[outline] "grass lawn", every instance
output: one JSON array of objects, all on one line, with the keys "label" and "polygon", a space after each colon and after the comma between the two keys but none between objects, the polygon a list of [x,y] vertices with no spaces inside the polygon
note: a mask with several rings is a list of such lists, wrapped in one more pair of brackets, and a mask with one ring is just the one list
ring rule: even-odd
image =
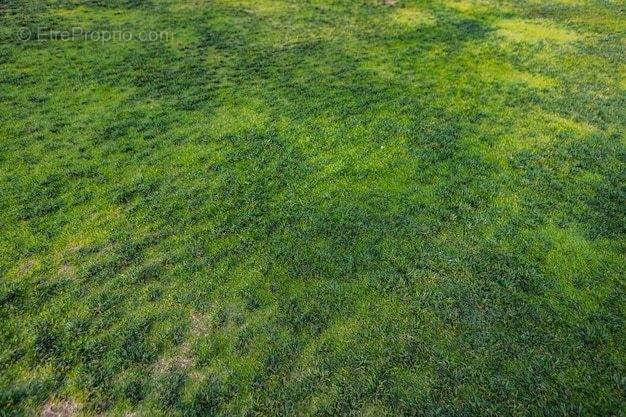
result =
[{"label": "grass lawn", "polygon": [[626,5],[620,0],[398,0],[394,6],[371,0],[0,0],[0,416],[296,416],[517,416],[626,415]]}]

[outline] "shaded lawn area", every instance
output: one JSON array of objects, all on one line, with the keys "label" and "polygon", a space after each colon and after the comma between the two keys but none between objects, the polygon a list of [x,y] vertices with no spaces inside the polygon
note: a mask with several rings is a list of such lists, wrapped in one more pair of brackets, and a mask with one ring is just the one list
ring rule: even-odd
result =
[{"label": "shaded lawn area", "polygon": [[[625,290],[626,160],[626,9],[616,1],[399,0],[394,7],[372,0],[109,0],[3,0],[0,5],[0,416],[30,416],[55,407],[70,415],[152,416],[395,415],[619,415],[626,408]],[[100,38],[60,39],[53,34],[77,28]],[[110,32],[129,33],[131,38],[102,39]],[[158,32],[157,40],[139,39]]]}]

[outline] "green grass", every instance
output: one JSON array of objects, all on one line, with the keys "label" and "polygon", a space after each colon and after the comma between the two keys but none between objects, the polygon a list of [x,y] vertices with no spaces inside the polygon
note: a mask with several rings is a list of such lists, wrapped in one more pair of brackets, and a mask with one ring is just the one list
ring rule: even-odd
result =
[{"label": "green grass", "polygon": [[[0,9],[0,416],[36,416],[46,407],[66,405],[68,415],[155,416],[323,416],[624,415],[626,408],[626,238],[626,9],[620,1],[399,0],[394,8],[375,0],[1,0]],[[133,40],[18,40],[20,29],[62,31],[78,27],[86,31],[126,31]],[[170,37],[149,43],[136,38],[147,31],[166,32]]]}]

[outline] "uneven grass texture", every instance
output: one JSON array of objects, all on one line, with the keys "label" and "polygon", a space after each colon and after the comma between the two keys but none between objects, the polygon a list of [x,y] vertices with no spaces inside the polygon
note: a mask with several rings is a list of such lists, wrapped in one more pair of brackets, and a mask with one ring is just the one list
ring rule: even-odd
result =
[{"label": "uneven grass texture", "polygon": [[[0,416],[34,416],[60,409],[66,416],[369,416],[624,415],[626,390],[625,300],[626,240],[626,6],[620,0],[524,0],[398,1],[394,7],[372,0],[0,0]],[[75,29],[125,32],[135,34],[133,40],[35,39],[35,34]],[[168,32],[172,37],[151,42],[137,39],[145,31]],[[32,31],[29,39],[19,41],[21,27]]]}]

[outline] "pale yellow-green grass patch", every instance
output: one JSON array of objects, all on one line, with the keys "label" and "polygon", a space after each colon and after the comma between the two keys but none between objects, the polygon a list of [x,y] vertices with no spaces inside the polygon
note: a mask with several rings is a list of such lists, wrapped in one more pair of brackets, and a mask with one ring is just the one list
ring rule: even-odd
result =
[{"label": "pale yellow-green grass patch", "polygon": [[511,5],[506,2],[496,2],[489,0],[447,0],[443,3],[448,7],[464,14],[478,14],[496,10],[503,12],[512,10]]},{"label": "pale yellow-green grass patch", "polygon": [[499,141],[492,145],[489,150],[484,150],[486,157],[504,166],[508,165],[509,159],[522,150],[541,149],[555,142],[557,135],[568,137],[572,141],[589,135],[596,131],[595,127],[587,123],[574,120],[536,108],[521,118],[517,119],[511,131],[501,137]]},{"label": "pale yellow-green grass patch", "polygon": [[588,135],[597,131],[596,127],[588,123],[581,121],[577,121],[570,118],[566,118],[554,113],[550,113],[542,112],[547,126],[551,129],[559,131],[571,131],[578,135]]},{"label": "pale yellow-green grass patch", "polygon": [[476,70],[481,77],[487,81],[509,82],[518,83],[523,83],[535,88],[542,89],[553,87],[557,85],[557,81],[547,76],[539,74],[522,71],[512,68],[510,64],[503,62],[493,60],[485,61],[478,63]]},{"label": "pale yellow-green grass patch", "polygon": [[622,90],[626,90],[626,65],[622,65],[620,68],[619,75],[618,80],[619,78],[619,86]]},{"label": "pale yellow-green grass patch", "polygon": [[556,81],[552,78],[539,74],[535,74],[528,72],[513,70],[508,73],[512,81],[518,81],[523,82],[529,85],[529,86],[541,89],[544,89],[552,87],[556,85]]},{"label": "pale yellow-green grass patch", "polygon": [[[573,6],[578,6],[591,5],[593,2],[589,0],[550,0],[550,4],[551,3],[562,5]],[[547,2],[544,0],[530,0],[529,3],[539,5],[545,5]]]},{"label": "pale yellow-green grass patch", "polygon": [[592,243],[572,228],[566,229],[548,226],[542,231],[553,243],[552,248],[547,252],[544,267],[545,273],[556,280],[558,290],[565,296],[570,297],[585,311],[595,311],[606,294],[606,288],[594,281],[594,274],[602,270],[603,256],[602,251],[597,250]]},{"label": "pale yellow-green grass patch", "polygon": [[261,100],[250,99],[248,104],[241,104],[237,107],[237,111],[232,111],[233,107],[221,107],[217,109],[215,114],[208,126],[212,134],[219,137],[228,134],[240,134],[255,129],[259,129],[266,125],[268,121],[268,115],[262,110],[263,106]]},{"label": "pale yellow-green grass patch", "polygon": [[[501,191],[490,200],[493,208],[493,216],[492,221],[483,225],[477,230],[476,234],[481,236],[485,239],[493,239],[501,228],[506,226],[509,221],[523,212],[520,196],[512,192]],[[504,173],[508,174],[504,166],[502,169]]]},{"label": "pale yellow-green grass patch", "polygon": [[436,22],[436,18],[432,13],[426,10],[410,7],[399,8],[392,13],[392,18],[395,23],[403,27],[410,28],[428,26],[433,26]]},{"label": "pale yellow-green grass patch", "polygon": [[[615,33],[626,33],[626,17],[624,13],[619,14],[601,7],[599,7],[595,4],[591,4],[586,7],[587,13],[578,13],[568,18],[568,23],[575,25],[580,25],[591,32],[604,33],[608,31]],[[626,46],[626,38],[622,36],[621,42],[622,46]]]},{"label": "pale yellow-green grass patch", "polygon": [[188,47],[192,46],[196,44],[200,41],[200,37],[197,31],[186,28],[177,28],[168,33],[167,31],[167,36],[165,38],[168,46],[174,50],[182,50]]},{"label": "pale yellow-green grass patch", "polygon": [[187,0],[180,2],[173,2],[167,7],[171,12],[180,13],[180,12],[197,14],[206,8],[213,0]]},{"label": "pale yellow-green grass patch", "polygon": [[128,9],[123,11],[116,9],[97,9],[89,8],[85,6],[79,6],[75,8],[53,9],[53,14],[64,19],[68,25],[76,26],[88,30],[113,30],[122,27],[130,29],[155,30],[160,26],[154,25],[159,21],[156,17],[145,12],[139,9]]},{"label": "pale yellow-green grass patch", "polygon": [[89,9],[84,6],[78,6],[73,8],[60,8],[52,10],[52,14],[58,16],[75,18],[75,17],[84,15],[89,13]]},{"label": "pale yellow-green grass patch", "polygon": [[241,8],[244,10],[250,11],[256,14],[263,15],[270,15],[296,11],[297,9],[297,5],[291,2],[275,0],[218,0],[223,4],[233,7]]},{"label": "pale yellow-green grass patch", "polygon": [[581,39],[581,34],[558,26],[549,20],[545,19],[526,20],[522,19],[506,19],[497,23],[499,29],[497,33],[504,38],[514,42],[527,42],[531,43],[543,41],[556,42],[573,42]]}]

